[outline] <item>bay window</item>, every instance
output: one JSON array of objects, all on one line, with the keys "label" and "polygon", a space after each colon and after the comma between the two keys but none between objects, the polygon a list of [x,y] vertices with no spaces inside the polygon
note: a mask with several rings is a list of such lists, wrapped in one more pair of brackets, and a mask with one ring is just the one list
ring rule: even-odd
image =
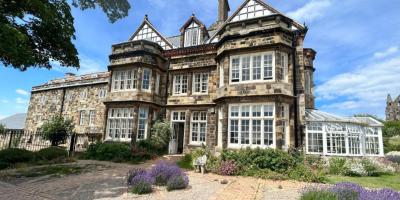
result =
[{"label": "bay window", "polygon": [[187,93],[188,83],[188,79],[186,74],[183,74],[179,75],[175,75],[174,78],[173,86],[174,90],[173,94],[176,95],[188,94]]},{"label": "bay window", "polygon": [[206,139],[207,119],[207,112],[205,111],[194,111],[196,112],[192,112],[191,121],[191,142],[192,144],[196,144],[205,143]]},{"label": "bay window", "polygon": [[116,141],[123,140],[130,140],[132,135],[133,119],[133,112],[134,112],[133,108],[110,108],[108,112],[107,129],[108,140],[112,140]]},{"label": "bay window", "polygon": [[113,72],[112,81],[113,87],[112,85],[112,90],[115,91],[121,91],[132,90],[136,89],[137,85],[137,70],[135,69],[132,69],[128,70],[118,70]]},{"label": "bay window", "polygon": [[232,56],[230,63],[230,82],[233,83],[243,82],[262,81],[274,80],[274,65],[275,61],[273,52],[264,52],[266,53],[251,54],[236,56]]},{"label": "bay window", "polygon": [[235,104],[229,106],[229,142],[228,147],[234,147],[248,146],[273,147],[275,144],[275,124],[274,103],[266,103],[264,104]]},{"label": "bay window", "polygon": [[147,138],[147,133],[146,135],[147,129],[147,123],[149,108],[147,107],[140,107],[139,111],[138,122],[138,127],[137,138],[138,140],[142,140]]},{"label": "bay window", "polygon": [[281,53],[281,79],[285,81],[289,80],[288,79],[288,54],[286,53]]},{"label": "bay window", "polygon": [[195,73],[193,76],[193,93],[196,94],[204,94],[208,93],[208,77],[209,77],[208,73]]},{"label": "bay window", "polygon": [[96,112],[95,110],[90,110],[89,113],[89,125],[92,126],[95,124],[95,120]]},{"label": "bay window", "polygon": [[142,89],[145,90],[150,90],[150,86],[151,74],[151,70],[149,69],[145,69],[147,68],[143,69],[142,85]]}]

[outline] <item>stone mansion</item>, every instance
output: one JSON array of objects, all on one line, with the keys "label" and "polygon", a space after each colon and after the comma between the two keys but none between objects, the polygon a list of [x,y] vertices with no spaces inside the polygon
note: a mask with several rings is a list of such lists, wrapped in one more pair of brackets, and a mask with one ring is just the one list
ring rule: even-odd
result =
[{"label": "stone mansion", "polygon": [[262,0],[244,0],[243,4],[231,15],[228,0],[218,0],[219,4],[217,21],[208,27],[193,14],[183,24],[177,36],[168,37],[159,32],[146,15],[137,30],[126,42],[112,45],[107,72],[77,76],[68,73],[64,78],[52,80],[42,85],[33,87],[26,124],[26,130],[37,131],[44,122],[57,114],[74,120],[76,133],[102,133],[104,141],[121,141],[125,142],[149,138],[152,123],[158,119],[164,119],[170,123],[173,131],[169,149],[169,153],[180,153],[203,144],[214,149],[253,147],[285,149],[302,146],[306,143],[320,153],[336,153],[338,144],[342,144],[340,138],[332,137],[332,143],[322,143],[322,133],[306,136],[306,111],[314,109],[313,80],[314,67],[313,63],[316,53],[313,49],[302,47],[307,33],[307,28],[269,5]]},{"label": "stone mansion", "polygon": [[385,110],[386,116],[386,120],[389,121],[400,121],[400,95],[396,98],[393,100],[389,93],[388,95],[387,98],[386,112]]}]

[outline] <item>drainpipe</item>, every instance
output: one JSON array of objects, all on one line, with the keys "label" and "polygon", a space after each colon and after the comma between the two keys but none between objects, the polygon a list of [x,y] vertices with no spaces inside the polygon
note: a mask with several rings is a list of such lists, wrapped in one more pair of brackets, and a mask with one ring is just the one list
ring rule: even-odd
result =
[{"label": "drainpipe", "polygon": [[295,31],[292,35],[292,59],[293,67],[292,71],[293,75],[293,94],[295,98],[294,103],[294,113],[295,117],[294,124],[294,133],[295,145],[296,149],[299,145],[298,138],[299,129],[298,131],[298,105],[297,86],[297,81],[296,66],[297,68],[296,59],[296,41],[298,37],[298,31]]}]

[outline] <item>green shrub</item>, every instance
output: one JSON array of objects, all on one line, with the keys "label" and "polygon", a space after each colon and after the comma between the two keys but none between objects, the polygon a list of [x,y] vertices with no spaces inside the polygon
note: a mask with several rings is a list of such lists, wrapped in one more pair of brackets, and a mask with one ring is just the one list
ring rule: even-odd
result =
[{"label": "green shrub", "polygon": [[299,165],[298,165],[294,168],[290,170],[289,171],[288,176],[292,179],[300,181],[309,182],[321,183],[325,181],[325,177],[322,172],[323,171],[316,170],[312,170],[310,166],[301,164]]},{"label": "green shrub", "polygon": [[300,200],[336,200],[338,199],[336,195],[334,193],[327,191],[309,191],[307,192],[302,194],[302,197],[301,195]]},{"label": "green shrub", "polygon": [[330,174],[339,175],[344,175],[349,169],[347,168],[346,161],[347,161],[346,158],[333,157],[329,159],[329,172]]},{"label": "green shrub", "polygon": [[168,147],[171,135],[171,127],[169,123],[168,122],[156,121],[153,125],[151,129],[151,135],[152,135],[150,139],[154,145],[159,147],[160,148],[165,150],[166,152]]},{"label": "green shrub", "polygon": [[142,194],[148,194],[152,192],[152,185],[150,183],[144,182],[139,182],[139,183],[134,185],[133,187],[132,185],[132,190],[131,188],[132,193],[141,195]]},{"label": "green shrub", "polygon": [[125,143],[97,143],[95,144],[91,144],[87,150],[85,157],[88,159],[92,159],[104,161],[123,162],[130,161],[131,159],[131,149],[129,144]]},{"label": "green shrub", "polygon": [[361,160],[361,163],[365,170],[367,174],[367,176],[378,176],[382,174],[383,173],[377,165],[376,165],[371,161],[365,158]]},{"label": "green shrub", "polygon": [[38,161],[61,161],[65,160],[68,156],[68,152],[63,148],[55,147],[51,147],[43,149],[35,153],[35,159]]},{"label": "green shrub", "polygon": [[57,146],[61,144],[65,143],[66,139],[67,139],[68,135],[72,133],[74,128],[74,124],[72,120],[66,119],[60,116],[53,117],[50,121],[45,123],[41,128],[43,132],[44,136],[45,139],[50,141],[52,146]]},{"label": "green shrub", "polygon": [[273,171],[281,172],[285,172],[291,167],[296,166],[296,161],[293,156],[290,155],[286,152],[280,150],[270,149],[259,149],[261,148],[253,149],[248,148],[246,149],[242,149],[238,151],[228,150],[224,150],[221,155],[221,160],[234,160],[237,164],[240,169],[245,168],[254,165],[261,169],[269,169]]},{"label": "green shrub", "polygon": [[193,162],[191,154],[185,154],[185,156],[181,159],[178,161],[177,160],[177,164],[180,168],[192,170],[193,168],[192,162]]},{"label": "green shrub", "polygon": [[2,124],[0,124],[0,135],[4,133],[5,133],[5,126]]},{"label": "green shrub", "polygon": [[145,140],[141,140],[137,142],[136,147],[137,148],[141,150],[141,151],[145,151],[149,153],[149,154],[153,154],[160,155],[164,154],[167,152],[167,148],[166,147],[159,144],[152,140],[146,139]]},{"label": "green shrub", "polygon": [[28,163],[33,162],[35,157],[34,153],[23,149],[5,149],[0,151],[0,169],[4,169],[10,167],[15,166],[15,164],[20,163]]}]

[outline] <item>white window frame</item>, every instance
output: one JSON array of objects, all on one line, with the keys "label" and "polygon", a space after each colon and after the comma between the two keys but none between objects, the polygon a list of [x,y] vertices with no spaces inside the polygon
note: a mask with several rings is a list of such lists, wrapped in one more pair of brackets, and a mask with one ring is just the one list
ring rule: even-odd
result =
[{"label": "white window frame", "polygon": [[[307,124],[306,131],[306,150],[307,154],[322,154],[325,152],[326,144],[326,140],[323,123],[319,122],[309,122],[311,123]],[[314,147],[319,147],[318,140],[319,135],[321,136],[322,140],[321,148],[322,146],[321,152],[317,151],[310,151],[309,149],[309,145],[316,146]],[[316,138],[318,139],[314,141],[314,140],[311,142],[314,144],[310,144],[309,139],[309,134],[312,134],[317,136],[315,137],[311,137],[314,138],[312,139]]]},{"label": "white window frame", "polygon": [[[208,93],[209,75],[209,73],[208,72],[204,72],[202,73],[195,73],[193,74],[192,89],[192,94],[199,95],[209,94]],[[196,92],[197,88],[195,87],[199,86],[198,90],[200,91]],[[199,76],[199,82],[196,81],[198,81],[196,76]],[[206,78],[206,80],[203,79]],[[205,86],[205,90],[204,88]]]},{"label": "white window frame", "polygon": [[[189,76],[186,74],[178,74],[173,76],[173,96],[183,96],[187,95],[188,89],[188,80]],[[184,93],[183,86],[185,86],[186,90]],[[186,81],[184,84],[184,77],[186,77]]]},{"label": "white window frame", "polygon": [[201,34],[200,25],[193,21],[186,29],[185,32],[184,43],[184,47],[187,47],[200,45],[201,39]]},{"label": "white window frame", "polygon": [[110,108],[108,111],[107,126],[107,130],[106,132],[107,136],[107,140],[116,141],[122,141],[126,142],[130,141],[132,136],[133,130],[133,116],[134,108],[128,108],[124,107],[126,108]]},{"label": "white window frame", "polygon": [[[231,84],[253,83],[262,82],[271,82],[275,81],[275,55],[276,55],[274,51],[269,51],[261,53],[245,54],[231,56],[230,61],[229,82]],[[260,56],[261,56],[261,60],[260,79],[258,80],[254,80],[253,73],[255,69],[255,65],[254,58]],[[250,57],[249,70],[249,80],[247,80],[243,81],[243,59],[248,57]],[[271,65],[272,69],[272,77],[268,78],[265,77],[265,71],[266,65],[265,60],[266,56],[272,56],[272,61]],[[237,59],[239,59],[239,64],[238,69],[234,69],[239,71],[239,75],[238,73],[239,78],[238,81],[232,81],[233,75],[233,61]]]},{"label": "white window frame", "polygon": [[[381,155],[380,140],[380,136],[378,128],[374,127],[367,127],[365,131],[366,131],[365,138],[365,153],[366,155],[375,156],[379,156]],[[375,149],[376,147],[378,151],[377,153],[371,153],[371,151]],[[372,142],[369,140],[373,139],[377,141]],[[371,146],[372,144],[373,148],[371,150]]]},{"label": "white window frame", "polygon": [[85,120],[86,115],[85,117],[86,113],[86,111],[84,110],[80,110],[80,111],[79,125],[81,126],[85,125],[85,122],[86,118]]},{"label": "white window frame", "polygon": [[[141,87],[142,91],[151,91],[151,82],[152,74],[152,70],[148,68],[143,68],[142,75],[142,83]],[[143,87],[145,86],[145,84],[146,80],[148,83],[148,88]],[[148,80],[146,77],[146,72],[148,72]]]},{"label": "white window frame", "polygon": [[[137,82],[138,70],[136,69],[120,69],[122,70],[117,70],[113,71],[112,79],[112,83],[111,90],[113,92],[128,91],[132,91],[137,90]],[[130,73],[131,75],[130,79],[128,75]],[[123,85],[122,87],[121,89],[121,85]]]},{"label": "white window frame", "polygon": [[156,73],[156,79],[155,90],[155,94],[159,95],[160,93],[160,74],[158,73]]},{"label": "white window frame", "polygon": [[[192,111],[191,115],[190,132],[190,144],[195,145],[199,145],[204,144],[206,143],[207,135],[207,121],[208,117],[207,115],[207,111]],[[197,135],[197,139],[195,140],[193,140],[193,136],[194,126],[195,125],[197,126],[195,132],[196,130]],[[201,134],[203,131],[200,130],[202,130],[201,128],[204,124],[204,141],[201,141]],[[197,115],[197,119],[193,118],[196,116],[194,115]],[[204,117],[206,118],[201,118]]]},{"label": "white window frame", "polygon": [[[140,107],[139,109],[138,118],[137,135],[137,140],[142,140],[147,139],[148,123],[149,107]],[[143,131],[143,138],[139,137],[141,133],[139,132]],[[144,128],[140,127],[142,122],[144,122]],[[144,112],[143,116],[142,113],[142,112]]]},{"label": "white window frame", "polygon": [[284,82],[288,82],[289,66],[289,57],[287,53],[283,52],[281,52],[281,73],[282,79]]},{"label": "white window frame", "polygon": [[[171,111],[171,121],[174,122],[186,122],[186,111],[182,110],[177,110],[179,111]],[[176,115],[176,119],[175,117]]]},{"label": "white window frame", "polygon": [[[266,103],[255,103],[231,104],[229,105],[228,124],[228,148],[245,148],[247,147],[254,148],[258,147],[263,148],[276,148],[276,119],[275,102],[268,102]],[[261,144],[253,144],[253,120],[261,120],[261,133],[260,131],[261,136],[260,141],[261,139]],[[249,120],[249,129],[248,127],[249,135],[249,144],[242,144],[241,138],[242,130],[242,120]],[[266,132],[265,131],[265,126],[264,122],[272,120],[272,143],[269,145],[265,145],[264,142]],[[231,128],[232,128],[231,124],[232,120],[238,120],[238,143],[231,143]],[[260,106],[261,106],[261,116],[255,116],[253,112],[254,108]],[[233,117],[231,112],[233,107],[238,108],[238,115]],[[247,117],[241,116],[244,112],[248,112],[249,112]],[[265,112],[271,113],[271,115],[264,115]],[[271,110],[265,110],[266,107],[271,108]],[[242,109],[249,107],[249,109]]]},{"label": "white window frame", "polygon": [[94,126],[95,125],[96,111],[97,110],[89,110],[89,126]]},{"label": "white window frame", "polygon": [[283,148],[284,150],[288,150],[290,146],[290,130],[289,132],[290,127],[289,122],[290,122],[289,115],[289,105],[287,104],[282,104],[281,107],[281,116],[282,138],[282,142]]}]

